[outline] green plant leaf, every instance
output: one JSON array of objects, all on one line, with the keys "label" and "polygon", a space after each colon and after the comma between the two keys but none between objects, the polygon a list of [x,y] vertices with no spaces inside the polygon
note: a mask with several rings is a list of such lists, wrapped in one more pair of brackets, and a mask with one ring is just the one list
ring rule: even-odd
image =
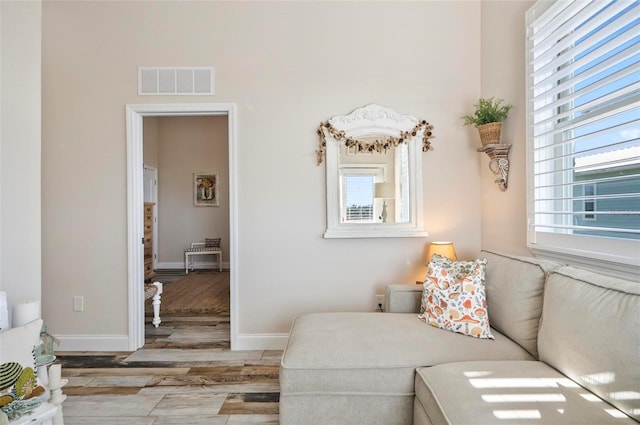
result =
[{"label": "green plant leaf", "polygon": [[513,108],[513,104],[504,103],[504,99],[497,99],[493,98],[486,99],[480,98],[477,104],[474,105],[476,109],[473,115],[466,115],[460,118],[464,121],[464,126],[473,125],[477,126],[494,122],[502,122],[507,118],[509,111]]}]

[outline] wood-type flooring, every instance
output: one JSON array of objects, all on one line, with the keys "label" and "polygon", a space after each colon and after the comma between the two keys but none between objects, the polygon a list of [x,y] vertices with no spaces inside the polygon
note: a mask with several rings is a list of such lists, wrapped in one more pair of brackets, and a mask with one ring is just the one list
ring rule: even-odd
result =
[{"label": "wood-type flooring", "polygon": [[230,351],[230,324],[228,315],[199,314],[181,315],[165,315],[161,306],[162,325],[155,329],[147,316],[145,346],[134,353],[57,352],[57,362],[62,363],[62,376],[70,381],[63,389],[68,396],[63,405],[64,421],[66,425],[235,425],[278,424],[279,378],[279,365],[282,351]]},{"label": "wood-type flooring", "polygon": [[[229,316],[230,312],[229,286],[230,276],[228,271],[221,272],[208,270],[197,270],[185,275],[183,270],[175,271],[158,271],[154,281],[164,282],[161,309],[161,316],[171,315],[210,314],[218,316]],[[145,311],[147,316],[152,315],[152,309],[151,300],[147,300],[145,304]]]}]

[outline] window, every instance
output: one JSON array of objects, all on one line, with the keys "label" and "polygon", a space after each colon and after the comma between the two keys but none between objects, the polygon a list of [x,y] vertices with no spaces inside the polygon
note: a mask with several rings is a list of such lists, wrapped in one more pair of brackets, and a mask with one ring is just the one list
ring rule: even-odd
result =
[{"label": "window", "polygon": [[640,268],[640,0],[626,0],[585,2],[579,1],[538,2],[527,13],[528,62],[527,69],[528,135],[528,244],[535,251],[593,264],[589,259],[600,260],[613,270],[638,273]]},{"label": "window", "polygon": [[346,223],[371,223],[375,222],[374,209],[374,188],[376,183],[385,181],[386,173],[386,166],[378,164],[348,164],[340,167],[341,192],[340,202],[341,222]]},{"label": "window", "polygon": [[374,175],[344,175],[344,191],[345,195],[344,200],[344,221],[349,222],[373,222],[373,201]]}]

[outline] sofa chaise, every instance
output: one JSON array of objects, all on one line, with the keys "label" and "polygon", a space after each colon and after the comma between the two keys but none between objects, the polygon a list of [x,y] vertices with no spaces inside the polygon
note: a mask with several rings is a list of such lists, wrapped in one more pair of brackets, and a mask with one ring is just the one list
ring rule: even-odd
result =
[{"label": "sofa chaise", "polygon": [[281,363],[280,382],[280,425],[369,425],[556,424],[636,424],[640,419],[640,284],[542,260],[483,251],[481,256],[487,259],[485,285],[491,331],[495,339],[480,339],[429,326],[417,318],[423,285],[392,285],[387,288],[384,313],[324,313],[303,315],[295,319]]}]

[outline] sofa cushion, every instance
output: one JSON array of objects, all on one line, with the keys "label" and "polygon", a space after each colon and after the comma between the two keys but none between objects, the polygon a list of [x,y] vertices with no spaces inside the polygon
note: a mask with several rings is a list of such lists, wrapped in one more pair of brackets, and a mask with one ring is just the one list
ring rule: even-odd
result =
[{"label": "sofa cushion", "polygon": [[485,283],[490,322],[492,327],[511,338],[531,353],[536,358],[538,354],[537,347],[537,338],[543,301],[543,293],[546,275],[549,271],[561,266],[557,263],[526,257],[512,256],[489,251],[482,251],[482,256],[487,258]]},{"label": "sofa cushion", "polygon": [[532,359],[526,351],[500,333],[495,332],[495,340],[476,339],[424,325],[414,314],[374,313],[318,313],[304,315],[295,319],[282,360],[282,392],[312,391],[319,393],[341,392],[346,393],[413,393],[413,375],[417,367],[474,359]]},{"label": "sofa cushion", "polygon": [[640,421],[640,283],[609,277],[573,267],[563,267],[551,273],[547,281],[545,291],[545,301],[539,338],[540,360],[544,361],[628,414]]},{"label": "sofa cushion", "polygon": [[[495,340],[472,338],[425,325],[415,314],[373,313],[319,313],[300,316],[294,320],[288,343],[282,358],[280,374],[280,419],[282,424],[386,424],[411,424],[414,389],[415,368],[453,361],[462,361],[472,359],[533,359],[524,349],[500,333],[494,332]],[[398,409],[409,409],[407,420],[399,419]],[[335,411],[337,399],[348,408]],[[309,405],[318,415],[310,417]]]},{"label": "sofa cushion", "polygon": [[[418,370],[415,378],[416,400],[414,415],[417,423],[460,425],[507,424],[512,423],[588,425],[628,424],[636,423],[617,409],[603,401],[544,363],[536,361],[474,361],[445,364]],[[424,416],[429,417],[429,422],[424,421]]]},{"label": "sofa cushion", "polygon": [[429,295],[425,297],[425,312],[418,317],[432,326],[474,337],[494,339],[490,331],[484,282],[486,260],[477,260],[474,268],[465,274],[455,276],[449,273],[446,269],[439,265],[430,263],[428,268],[427,279],[424,284],[424,293]]}]

